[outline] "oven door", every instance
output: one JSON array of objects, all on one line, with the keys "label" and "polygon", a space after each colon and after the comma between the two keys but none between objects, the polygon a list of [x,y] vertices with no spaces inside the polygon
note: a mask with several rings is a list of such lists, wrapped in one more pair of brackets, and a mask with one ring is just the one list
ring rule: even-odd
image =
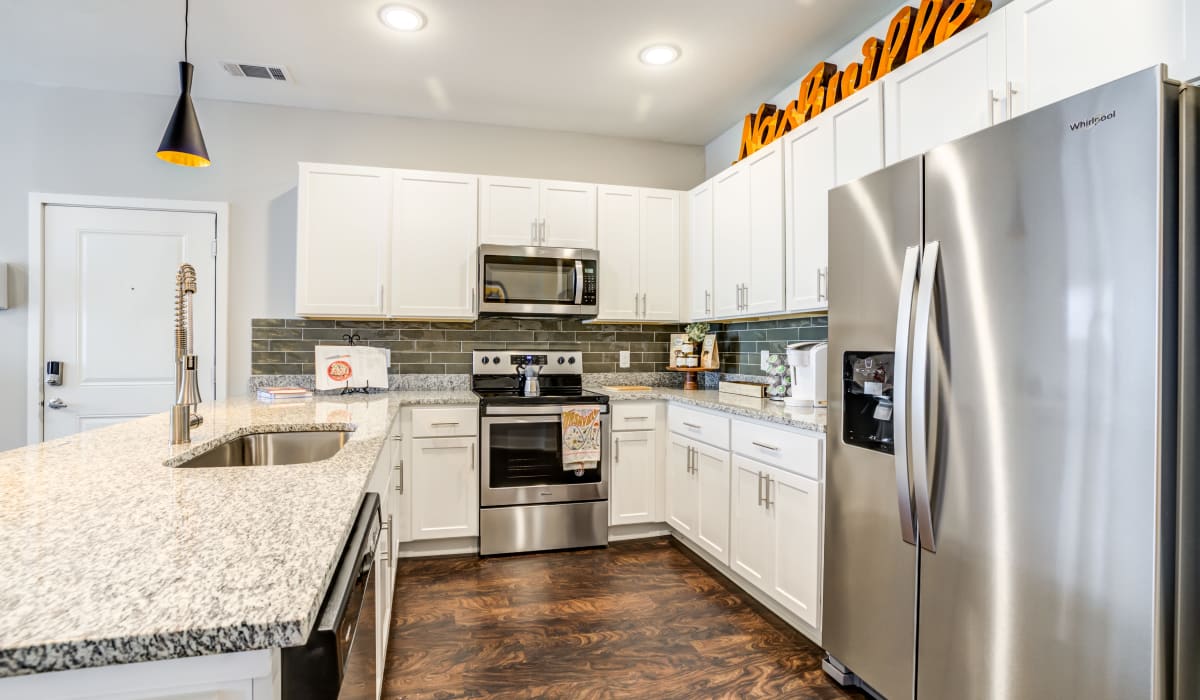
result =
[{"label": "oven door", "polygon": [[563,470],[560,408],[554,408],[555,415],[531,415],[481,418],[481,481],[480,502],[482,507],[602,500],[608,497],[608,475],[609,461],[607,451],[609,428],[607,411],[601,414],[601,459],[598,468],[583,470]]},{"label": "oven door", "polygon": [[499,246],[485,245],[480,247],[479,264],[480,313],[484,315],[547,315],[589,317],[597,314],[595,282],[597,271],[596,253],[592,250]]}]

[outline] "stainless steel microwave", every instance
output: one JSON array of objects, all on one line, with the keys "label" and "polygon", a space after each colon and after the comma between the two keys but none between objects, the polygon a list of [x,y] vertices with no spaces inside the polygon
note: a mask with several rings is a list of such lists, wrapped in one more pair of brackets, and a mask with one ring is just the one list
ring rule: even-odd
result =
[{"label": "stainless steel microwave", "polygon": [[594,317],[598,314],[597,297],[598,254],[597,250],[523,246],[481,245],[479,251],[479,285],[480,295],[479,312],[481,316],[547,316]]}]

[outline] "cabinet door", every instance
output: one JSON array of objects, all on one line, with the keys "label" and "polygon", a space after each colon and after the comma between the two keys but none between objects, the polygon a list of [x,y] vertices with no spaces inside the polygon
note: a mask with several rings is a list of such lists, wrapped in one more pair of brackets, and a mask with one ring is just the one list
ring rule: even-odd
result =
[{"label": "cabinet door", "polygon": [[640,317],[639,242],[639,193],[636,188],[603,186],[599,188],[598,234],[599,255],[599,318],[603,320],[632,320]]},{"label": "cabinet door", "polygon": [[656,433],[652,430],[613,432],[612,437],[612,485],[610,501],[610,525],[618,525],[654,522]]},{"label": "cabinet door", "polygon": [[473,536],[478,534],[478,500],[477,443],[475,438],[432,438],[413,440],[412,456],[413,488],[413,538],[417,540]]},{"label": "cabinet door", "polygon": [[713,184],[710,180],[689,192],[689,246],[688,315],[691,320],[700,320],[712,318],[714,314],[713,283]]},{"label": "cabinet door", "polygon": [[694,443],[675,434],[670,434],[667,452],[667,522],[681,534],[693,542],[697,541],[698,523],[698,481],[692,471],[691,449]]},{"label": "cabinet door", "polygon": [[296,313],[300,315],[335,316],[380,316],[385,314],[385,290],[387,286],[392,214],[392,170],[385,169],[303,163],[299,169],[297,232]]},{"label": "cabinet door", "polygon": [[735,316],[741,313],[742,298],[740,288],[749,276],[750,264],[750,253],[748,244],[750,232],[750,178],[745,161],[724,171],[713,180],[714,293],[715,317]]},{"label": "cabinet door", "polygon": [[728,452],[696,443],[695,448],[695,464],[699,495],[697,530],[697,543],[724,564],[729,565],[730,473],[730,456]]},{"label": "cabinet door", "polygon": [[934,147],[984,128],[1003,118],[1002,100],[1005,87],[1005,18],[997,13],[943,42],[913,62],[884,77],[885,143],[888,164],[922,153]]},{"label": "cabinet door", "polygon": [[789,134],[785,143],[787,162],[787,298],[788,311],[809,311],[824,308],[822,274],[827,259],[828,233],[828,191],[833,183],[833,127],[822,114]]},{"label": "cabinet door", "polygon": [[1004,7],[1007,29],[1007,111],[1011,115],[1024,113],[1158,63],[1167,63],[1173,78],[1189,79],[1195,77],[1197,68],[1188,53],[1188,23],[1196,24],[1199,12],[1187,6],[1191,0],[1155,0],[1133,4],[1119,0],[1015,0]]},{"label": "cabinet door", "polygon": [[777,142],[750,157],[748,165],[750,176],[750,205],[749,274],[741,281],[748,287],[743,296],[744,302],[743,315],[757,315],[783,311],[785,307],[784,274],[785,263],[784,230],[785,207],[784,200],[783,143]]},{"label": "cabinet door", "polygon": [[480,182],[480,227],[479,238],[481,243],[503,245],[537,245],[539,210],[539,180],[497,177],[481,177]]},{"label": "cabinet door", "polygon": [[412,537],[411,499],[410,492],[411,475],[405,460],[404,437],[397,432],[389,438],[392,445],[392,464],[394,484],[394,510],[396,531],[394,538],[397,544],[410,541]]},{"label": "cabinet door", "polygon": [[595,184],[554,181],[541,181],[540,186],[540,217],[542,224],[542,237],[540,245],[556,247],[595,249],[597,239],[597,188]]},{"label": "cabinet door", "polygon": [[478,241],[478,179],[473,175],[411,171],[395,171],[394,228],[392,248],[391,299],[388,311],[391,316],[429,318],[475,318],[476,257]]},{"label": "cabinet door", "polygon": [[651,321],[676,321],[680,319],[680,293],[679,274],[681,254],[680,237],[679,192],[665,190],[641,189],[640,195],[640,274],[642,297],[642,318]]},{"label": "cabinet door", "polygon": [[820,601],[822,521],[819,482],[777,468],[767,467],[769,478],[769,507],[774,530],[771,536],[774,562],[769,594],[788,609],[814,628],[820,625]]},{"label": "cabinet door", "polygon": [[764,494],[768,467],[736,454],[732,459],[731,530],[730,565],[733,570],[767,593],[771,592],[773,562],[775,554],[773,543],[774,527]]}]

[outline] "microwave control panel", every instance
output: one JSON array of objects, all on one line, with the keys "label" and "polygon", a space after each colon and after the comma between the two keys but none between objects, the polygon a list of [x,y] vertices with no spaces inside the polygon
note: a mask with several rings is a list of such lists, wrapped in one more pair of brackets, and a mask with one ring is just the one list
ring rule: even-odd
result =
[{"label": "microwave control panel", "polygon": [[583,284],[582,305],[595,305],[597,294],[597,278],[596,265],[591,262],[584,264],[583,271]]}]

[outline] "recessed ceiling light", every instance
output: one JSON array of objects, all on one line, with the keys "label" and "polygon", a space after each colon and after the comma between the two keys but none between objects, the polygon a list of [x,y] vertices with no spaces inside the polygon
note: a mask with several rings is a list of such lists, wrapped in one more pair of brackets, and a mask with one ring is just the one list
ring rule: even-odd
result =
[{"label": "recessed ceiling light", "polygon": [[649,65],[664,65],[672,63],[680,57],[681,53],[680,49],[675,46],[667,44],[659,44],[646,47],[640,52],[639,57],[642,62]]},{"label": "recessed ceiling light", "polygon": [[397,31],[416,31],[425,27],[426,19],[422,13],[412,8],[401,5],[386,5],[379,10],[380,21],[386,26]]}]

